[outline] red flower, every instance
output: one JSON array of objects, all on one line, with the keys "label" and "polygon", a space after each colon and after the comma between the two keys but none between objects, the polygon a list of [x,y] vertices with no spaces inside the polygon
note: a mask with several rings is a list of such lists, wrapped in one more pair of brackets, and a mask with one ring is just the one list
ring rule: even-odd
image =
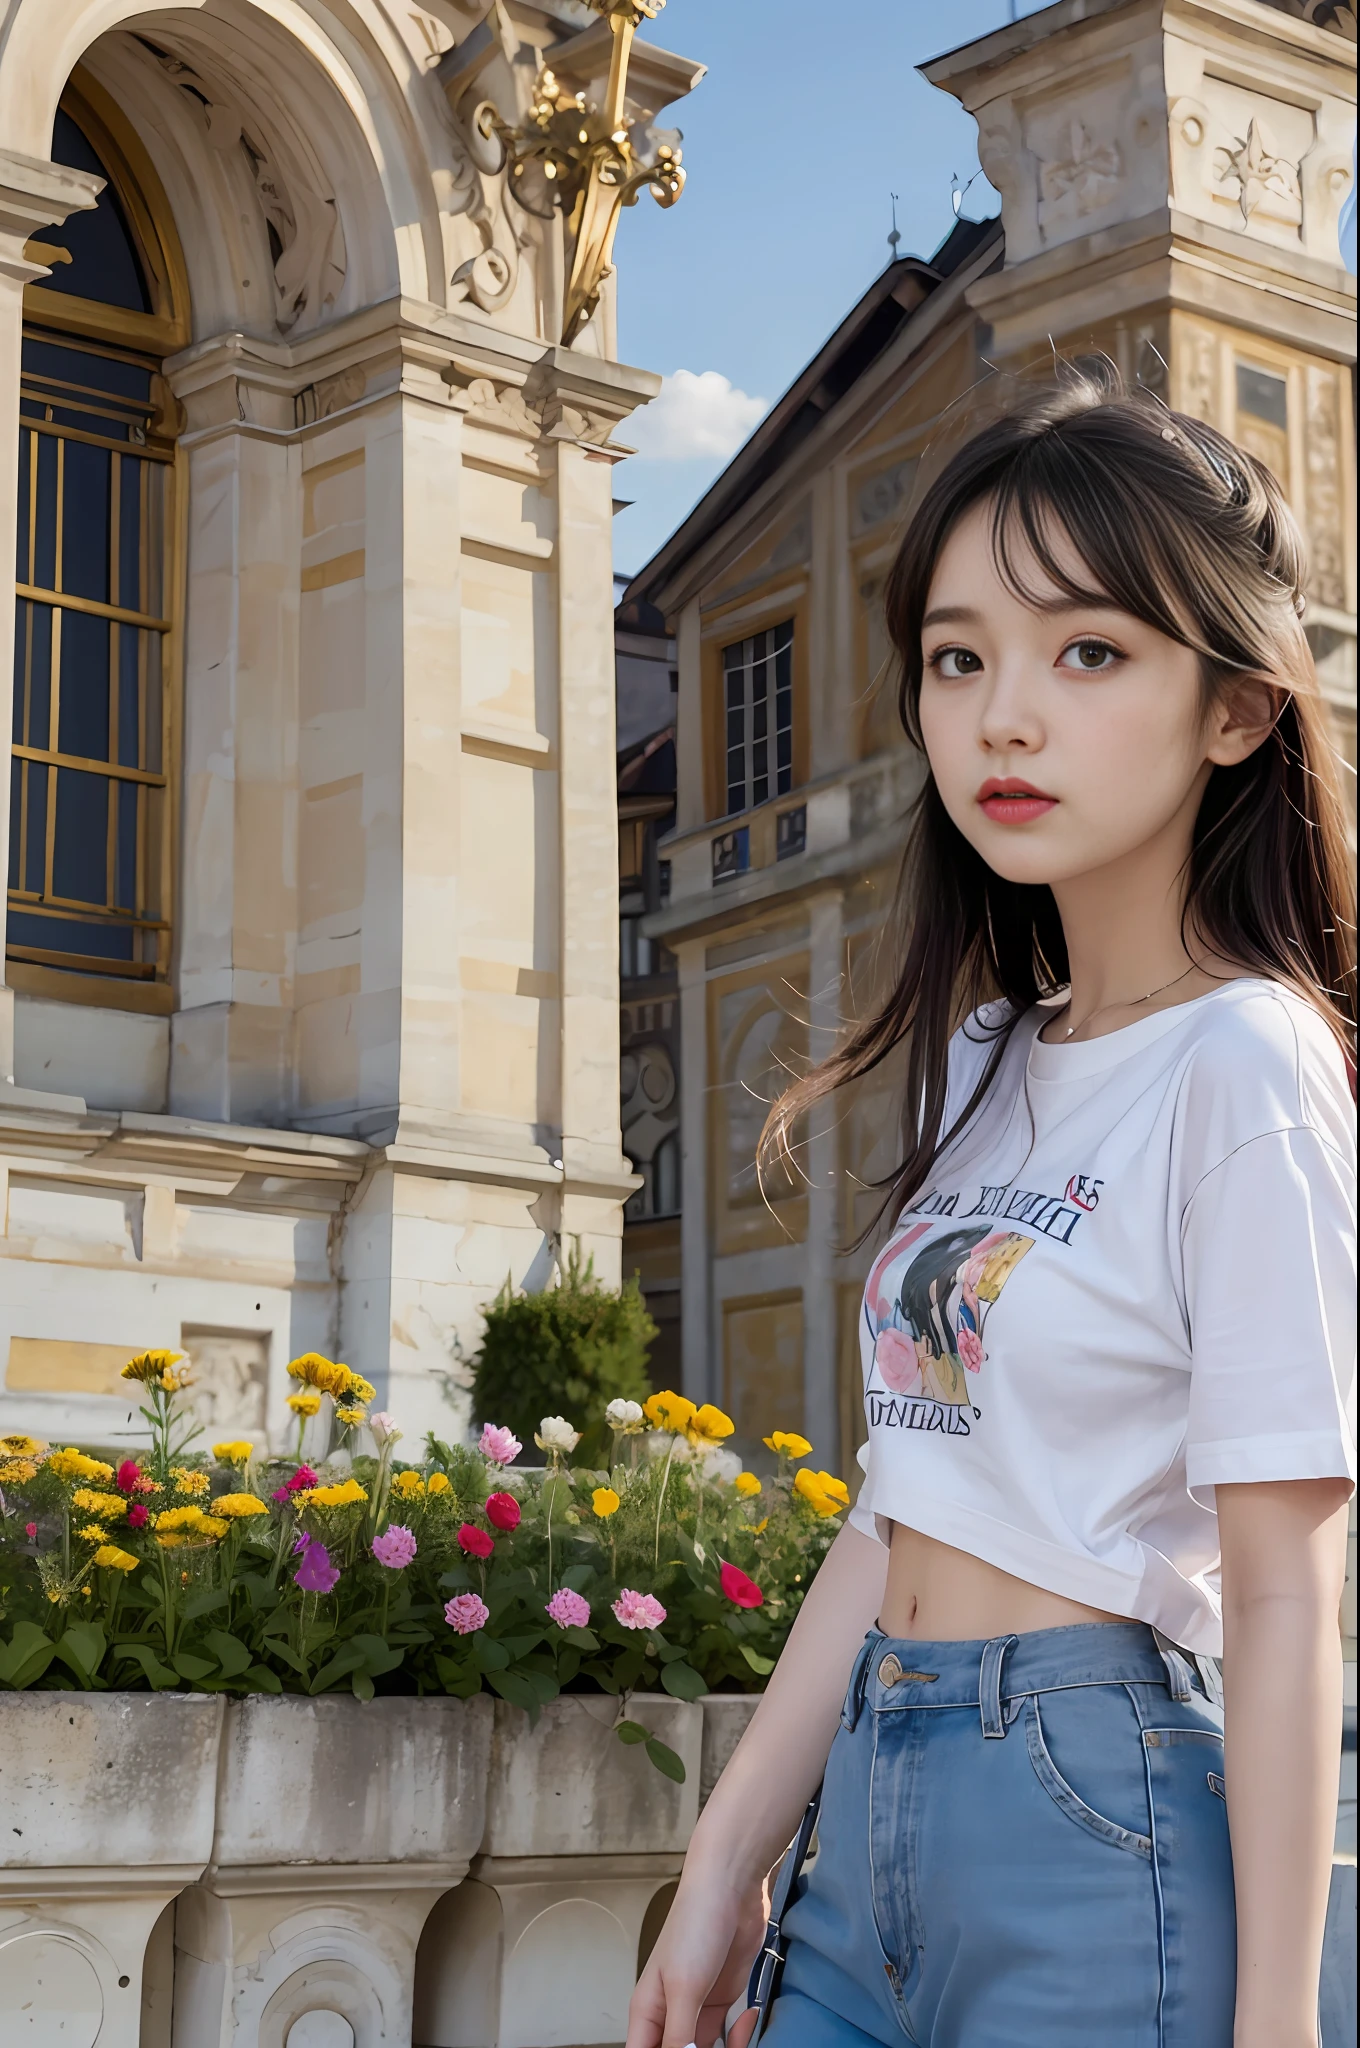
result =
[{"label": "red flower", "polygon": [[130,1507],[128,1513],[128,1524],[131,1529],[139,1529],[145,1526],[149,1518],[149,1510],[145,1505],[138,1503]]},{"label": "red flower", "polygon": [[738,1607],[744,1609],[755,1609],[763,1604],[763,1592],[751,1578],[731,1563],[721,1562],[720,1581],[723,1594]]},{"label": "red flower", "polygon": [[485,1514],[494,1527],[506,1533],[512,1532],[518,1525],[521,1519],[521,1508],[516,1498],[508,1492],[493,1492],[485,1501]]},{"label": "red flower", "polygon": [[299,1466],[293,1475],[285,1484],[289,1493],[312,1488],[318,1485],[318,1474],[309,1466],[304,1464]]},{"label": "red flower", "polygon": [[130,1459],[120,1462],[115,1477],[115,1484],[122,1493],[129,1494],[137,1489],[138,1482],[142,1476],[139,1466],[135,1460]]},{"label": "red flower", "polygon": [[469,1523],[464,1523],[459,1529],[457,1539],[460,1546],[470,1556],[485,1560],[494,1551],[494,1541],[489,1533]]}]

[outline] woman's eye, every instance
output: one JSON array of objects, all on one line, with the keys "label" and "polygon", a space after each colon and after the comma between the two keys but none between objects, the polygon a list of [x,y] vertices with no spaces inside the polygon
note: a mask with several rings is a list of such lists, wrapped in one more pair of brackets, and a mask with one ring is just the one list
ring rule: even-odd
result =
[{"label": "woman's eye", "polygon": [[1082,638],[1071,643],[1063,651],[1061,659],[1062,665],[1079,669],[1086,672],[1097,672],[1111,667],[1119,658],[1118,651],[1109,643],[1098,639]]},{"label": "woman's eye", "polygon": [[942,677],[955,679],[980,673],[983,664],[980,657],[971,650],[960,647],[950,647],[936,651],[930,658],[930,666]]}]

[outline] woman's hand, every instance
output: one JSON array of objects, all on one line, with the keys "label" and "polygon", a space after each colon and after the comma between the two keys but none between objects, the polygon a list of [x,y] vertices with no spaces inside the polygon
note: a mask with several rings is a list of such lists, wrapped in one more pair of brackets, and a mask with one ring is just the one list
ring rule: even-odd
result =
[{"label": "woman's hand", "polygon": [[[743,1994],[765,1928],[767,1906],[763,1886],[738,1892],[689,1870],[632,1997],[626,2048],[710,2048],[720,2035],[727,2012]],[[739,2022],[729,2038],[734,2048],[743,2048],[755,2018]]]}]

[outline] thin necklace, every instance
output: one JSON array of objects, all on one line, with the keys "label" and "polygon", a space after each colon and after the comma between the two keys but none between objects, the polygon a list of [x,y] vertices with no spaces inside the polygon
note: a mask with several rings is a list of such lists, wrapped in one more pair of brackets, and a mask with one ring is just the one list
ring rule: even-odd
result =
[{"label": "thin necklace", "polygon": [[1071,1039],[1079,1029],[1083,1029],[1096,1017],[1115,1007],[1138,1007],[1149,1002],[1159,995],[1176,986],[1196,970],[1196,963],[1192,961],[1188,967],[1171,980],[1135,999],[1122,1003],[1117,1000],[1092,1010],[1079,1024],[1069,1025],[1064,1034],[1064,1043]]}]

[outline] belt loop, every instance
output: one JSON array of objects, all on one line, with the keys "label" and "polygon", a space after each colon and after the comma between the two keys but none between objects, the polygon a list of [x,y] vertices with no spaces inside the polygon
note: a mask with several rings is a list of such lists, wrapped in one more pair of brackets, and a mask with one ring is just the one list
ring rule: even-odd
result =
[{"label": "belt loop", "polygon": [[989,1640],[984,1646],[981,1657],[979,1679],[979,1701],[983,1738],[1004,1738],[1007,1732],[1002,1708],[1001,1685],[1003,1664],[1008,1651],[1019,1640],[1015,1634]]},{"label": "belt loop", "polygon": [[840,1719],[842,1728],[849,1732],[854,1732],[863,1706],[869,1663],[875,1644],[886,1639],[879,1630],[871,1630],[867,1635],[853,1667]]},{"label": "belt loop", "polygon": [[1171,1698],[1179,1703],[1187,1703],[1194,1698],[1195,1674],[1185,1655],[1154,1625],[1152,1633],[1167,1673],[1167,1682]]}]

